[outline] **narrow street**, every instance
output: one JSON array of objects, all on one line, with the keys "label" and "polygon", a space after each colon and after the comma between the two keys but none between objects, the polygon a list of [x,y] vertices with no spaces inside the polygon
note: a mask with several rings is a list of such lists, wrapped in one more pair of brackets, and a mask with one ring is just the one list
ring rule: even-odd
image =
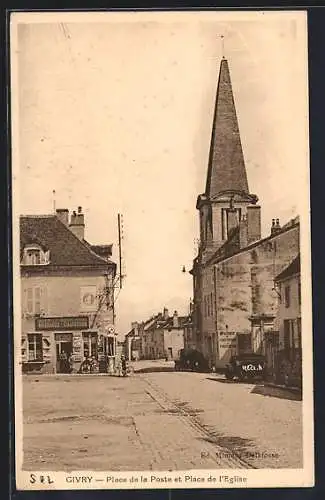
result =
[{"label": "narrow street", "polygon": [[141,361],[134,364],[134,372],[130,377],[124,378],[97,375],[25,376],[23,380],[24,414],[24,470],[167,470],[237,468],[297,468],[302,466],[302,404],[293,393],[285,390],[227,381],[221,375],[173,371],[173,363],[162,361]]}]

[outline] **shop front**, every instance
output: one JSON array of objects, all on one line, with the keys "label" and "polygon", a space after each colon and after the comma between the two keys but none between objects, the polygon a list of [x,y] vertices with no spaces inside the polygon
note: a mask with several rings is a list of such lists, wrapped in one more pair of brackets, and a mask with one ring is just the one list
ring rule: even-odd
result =
[{"label": "shop front", "polygon": [[97,371],[104,373],[111,370],[116,351],[116,340],[115,335],[108,332],[101,332],[89,328],[89,316],[78,316],[74,317],[41,317],[35,319],[35,328],[22,336],[22,367],[24,373],[34,372],[41,373],[80,373],[81,365],[86,359],[91,360],[97,367]]}]

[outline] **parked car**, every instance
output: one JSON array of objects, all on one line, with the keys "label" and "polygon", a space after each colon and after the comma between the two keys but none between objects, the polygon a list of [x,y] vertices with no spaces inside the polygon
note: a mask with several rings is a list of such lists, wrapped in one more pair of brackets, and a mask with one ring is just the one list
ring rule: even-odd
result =
[{"label": "parked car", "polygon": [[242,380],[246,380],[265,379],[266,369],[266,360],[264,356],[259,354],[253,353],[242,353],[244,354],[236,355],[231,357],[225,368],[225,375],[226,379],[231,380],[235,378]]},{"label": "parked car", "polygon": [[206,372],[210,371],[208,362],[201,352],[194,349],[182,349],[180,352],[180,356],[178,360],[175,361],[175,371],[189,371]]}]

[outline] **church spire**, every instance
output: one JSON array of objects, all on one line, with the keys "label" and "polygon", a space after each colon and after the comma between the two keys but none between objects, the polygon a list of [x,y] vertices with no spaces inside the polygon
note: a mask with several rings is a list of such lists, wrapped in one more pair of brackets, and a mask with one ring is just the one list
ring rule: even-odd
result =
[{"label": "church spire", "polygon": [[223,56],[221,61],[214,115],[211,141],[205,194],[208,199],[212,200],[224,191],[240,191],[247,194],[249,193],[247,177],[238,124],[227,58]]}]

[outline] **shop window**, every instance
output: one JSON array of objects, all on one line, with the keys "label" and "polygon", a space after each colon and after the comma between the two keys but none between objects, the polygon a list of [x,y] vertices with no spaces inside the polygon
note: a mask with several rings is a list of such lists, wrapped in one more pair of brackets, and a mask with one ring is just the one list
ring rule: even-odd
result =
[{"label": "shop window", "polygon": [[43,361],[43,352],[42,339],[42,335],[40,334],[28,334],[28,361]]},{"label": "shop window", "polygon": [[90,357],[94,356],[97,360],[98,352],[98,336],[96,332],[93,332],[89,333],[83,333],[83,339],[84,357]]}]

